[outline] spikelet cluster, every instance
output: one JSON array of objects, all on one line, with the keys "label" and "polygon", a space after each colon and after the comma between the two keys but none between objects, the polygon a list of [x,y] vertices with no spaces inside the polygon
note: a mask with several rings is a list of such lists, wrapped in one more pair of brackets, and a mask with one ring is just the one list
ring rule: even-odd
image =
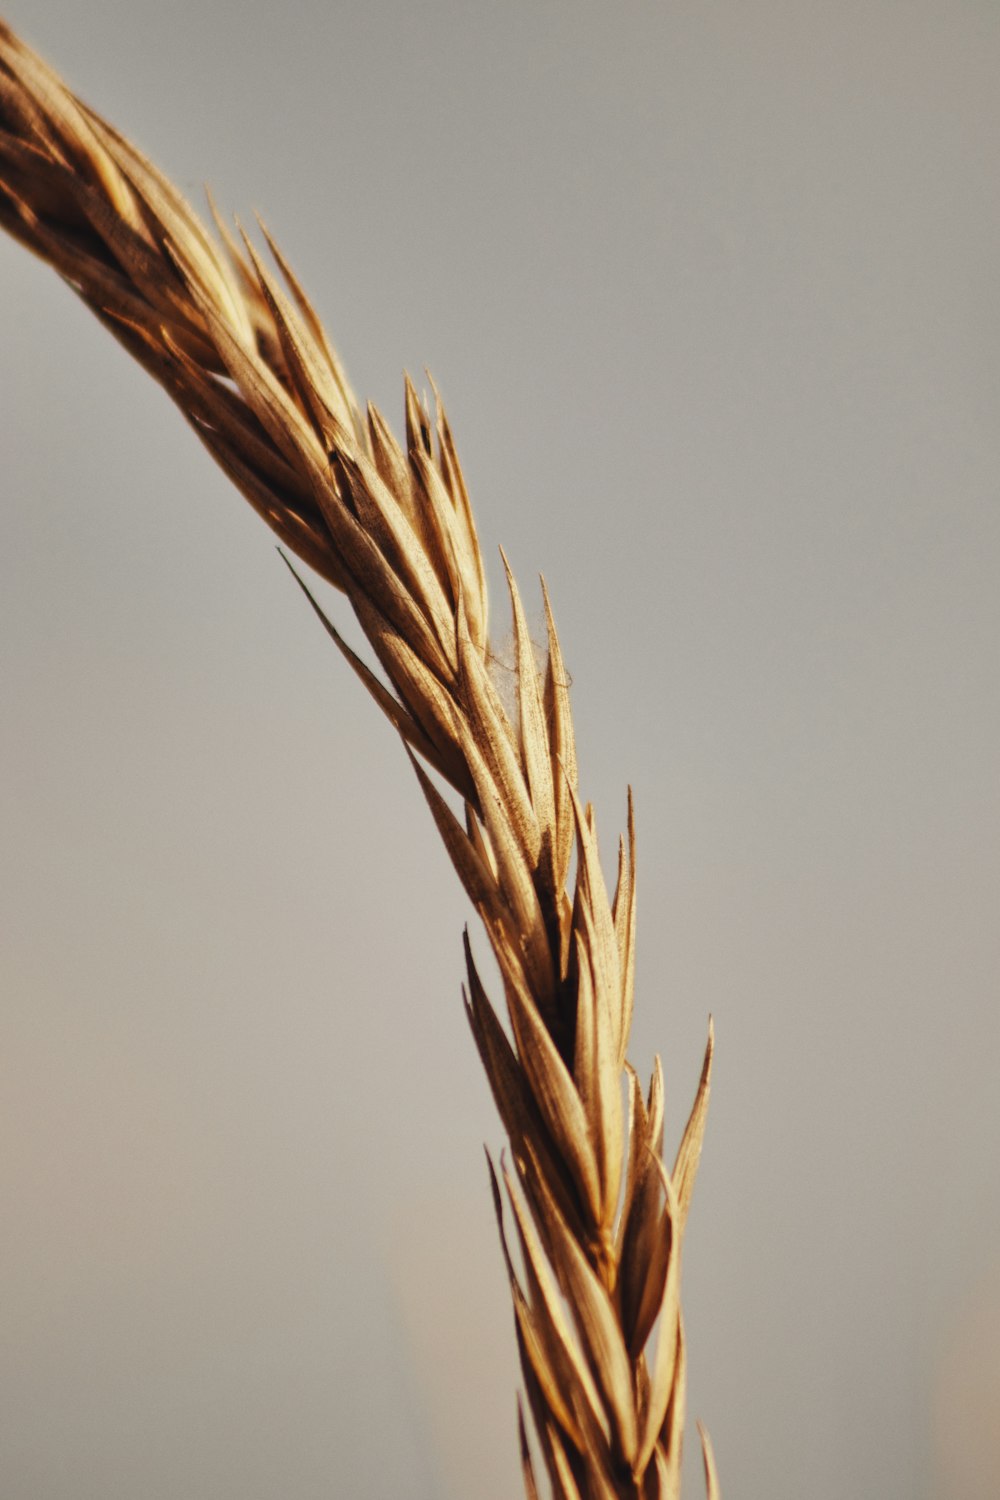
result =
[{"label": "spikelet cluster", "polygon": [[[341,652],[402,738],[441,838],[489,939],[504,999],[491,1001],[465,935],[466,1011],[510,1145],[509,1156],[490,1171],[511,1289],[526,1401],[519,1408],[523,1474],[529,1498],[546,1488],[566,1500],[674,1500],[679,1495],[686,1355],[679,1297],[681,1243],[700,1153],[709,1089],[711,1034],[695,1102],[671,1171],[663,1163],[663,1082],[658,1061],[646,1094],[626,1059],[633,1005],[636,919],[635,831],[631,805],[612,896],[604,882],[593,810],[580,799],[567,675],[543,582],[548,644],[537,652],[513,576],[504,557],[513,626],[517,710],[509,713],[491,678],[485,575],[476,529],[452,434],[437,392],[429,406],[406,381],[404,445],[373,406],[362,412],[315,313],[282,254],[262,226],[276,273],[242,231],[209,233],[173,186],[119,133],[73,96],[59,78],[0,22],[0,223],[59,272],[143,367],[166,389],[211,454],[290,551],[347,597],[376,661],[371,666],[349,647],[311,593],[310,600]],[[709,1495],[719,1495],[710,1448],[704,1443]]]}]

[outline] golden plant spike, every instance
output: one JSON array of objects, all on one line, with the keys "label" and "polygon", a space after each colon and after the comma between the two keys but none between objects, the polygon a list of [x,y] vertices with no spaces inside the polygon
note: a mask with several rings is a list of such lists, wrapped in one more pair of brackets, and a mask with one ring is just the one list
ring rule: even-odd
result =
[{"label": "golden plant spike", "polygon": [[[492,1184],[513,1300],[526,1399],[519,1404],[520,1451],[526,1494],[534,1500],[543,1474],[553,1495],[571,1500],[678,1500],[686,1359],[679,1296],[681,1239],[703,1142],[713,1041],[672,1174],[662,1162],[662,1076],[657,1062],[647,1102],[626,1060],[633,1001],[635,922],[635,831],[631,803],[613,905],[602,872],[593,810],[580,799],[567,675],[545,587],[547,644],[540,658],[505,556],[515,644],[516,697],[509,713],[492,681],[485,581],[475,524],[450,425],[435,389],[433,415],[406,381],[406,442],[400,446],[375,408],[360,408],[309,300],[267,230],[274,272],[243,231],[213,237],[175,187],[0,22],[0,225],[59,273],[171,398],[217,462],[290,551],[346,596],[374,655],[372,666],[350,650],[303,582],[311,603],[343,655],[403,740],[438,830],[489,941],[503,988],[502,1007],[489,1001],[466,936],[467,1014],[510,1144],[510,1161]],[[708,1496],[719,1496],[714,1459],[703,1435]]]}]

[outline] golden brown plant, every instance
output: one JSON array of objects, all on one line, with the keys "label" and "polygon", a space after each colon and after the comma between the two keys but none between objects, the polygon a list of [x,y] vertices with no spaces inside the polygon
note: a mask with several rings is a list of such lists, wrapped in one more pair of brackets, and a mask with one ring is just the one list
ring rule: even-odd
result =
[{"label": "golden brown plant", "polygon": [[[685,1400],[685,1351],[679,1297],[681,1243],[704,1134],[712,1051],[711,1031],[696,1099],[671,1172],[663,1164],[663,1083],[658,1060],[646,1097],[626,1059],[633,1003],[636,897],[635,836],[631,805],[612,899],[605,886],[592,807],[580,803],[567,678],[546,593],[547,649],[540,665],[512,574],[504,559],[513,617],[517,701],[509,713],[491,678],[485,578],[475,526],[450,427],[436,392],[431,412],[407,380],[405,449],[373,406],[360,410],[314,311],[266,229],[279,280],[243,233],[240,244],[215,215],[221,246],[169,182],[118,132],[73,96],[58,77],[0,22],[0,220],[8,231],[59,271],[114,336],[170,394],[209,451],[285,544],[348,598],[385,680],[350,649],[307,589],[313,607],[340,650],[400,734],[450,858],[486,930],[503,986],[507,1026],[488,999],[466,932],[467,1015],[510,1143],[510,1163],[489,1170],[509,1278],[530,1423],[519,1405],[522,1464],[527,1496],[536,1497],[539,1453],[554,1496],[572,1500],[673,1500],[678,1495]],[[710,1448],[703,1434],[708,1495],[719,1494]]]}]

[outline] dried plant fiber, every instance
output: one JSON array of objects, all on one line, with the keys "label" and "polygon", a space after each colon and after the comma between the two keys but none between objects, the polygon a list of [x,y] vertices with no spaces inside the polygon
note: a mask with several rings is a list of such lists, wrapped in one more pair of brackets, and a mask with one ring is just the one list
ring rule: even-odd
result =
[{"label": "dried plant fiber", "polygon": [[[0,22],[0,219],[7,231],[58,271],[120,343],[170,395],[204,445],[290,552],[347,597],[372,652],[365,662],[347,645],[307,584],[295,574],[332,640],[399,734],[442,841],[489,940],[503,1000],[491,1000],[465,934],[466,1012],[511,1148],[490,1170],[523,1376],[519,1426],[525,1492],[581,1500],[671,1500],[678,1495],[685,1414],[685,1345],[680,1303],[681,1248],[704,1134],[712,1059],[711,1032],[690,1117],[670,1169],[663,1161],[663,1080],[658,1061],[645,1092],[627,1059],[635,987],[636,839],[631,803],[613,886],[601,870],[594,810],[581,798],[566,670],[545,586],[546,643],[540,653],[531,638],[517,585],[504,558],[513,630],[514,694],[505,702],[492,677],[485,576],[476,525],[448,419],[437,393],[427,403],[406,383],[404,442],[397,441],[379,410],[359,406],[311,304],[267,230],[260,226],[272,265],[247,234],[217,221],[212,235],[172,185],[119,133],[74,96],[57,76]],[[720,1494],[710,1444],[702,1432],[708,1494]]]}]

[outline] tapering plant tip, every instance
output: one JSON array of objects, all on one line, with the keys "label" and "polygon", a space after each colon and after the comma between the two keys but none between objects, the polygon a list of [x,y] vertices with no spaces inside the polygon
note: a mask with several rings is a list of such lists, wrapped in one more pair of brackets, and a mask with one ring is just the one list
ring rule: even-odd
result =
[{"label": "tapering plant tip", "polygon": [[419,447],[429,458],[432,454],[432,446],[428,415],[411,378],[408,372],[404,370],[404,396],[408,447],[412,450]]},{"label": "tapering plant tip", "polygon": [[538,1495],[525,1422],[522,1397],[519,1392],[517,1399],[517,1409],[520,1455],[522,1464],[522,1470],[527,1500],[537,1500]]},{"label": "tapering plant tip", "polygon": [[714,1054],[714,1023],[710,1015],[707,1041],[699,1083],[695,1098],[674,1165],[673,1176],[677,1189],[681,1227],[685,1222],[695,1184],[705,1132],[710,1095],[712,1069]]},{"label": "tapering plant tip", "polygon": [[701,1420],[697,1419],[696,1424],[701,1444],[705,1478],[707,1500],[721,1500],[721,1490],[713,1448],[707,1428]]},{"label": "tapering plant tip", "polygon": [[314,608],[318,608],[312,595],[284,548],[279,545],[275,549],[282,561],[288,569],[299,586],[305,594]]},{"label": "tapering plant tip", "polygon": [[493,1204],[498,1226],[502,1239],[506,1244],[503,1228],[503,1208],[502,1195],[497,1170],[491,1152],[485,1144],[483,1148],[489,1175]]}]

